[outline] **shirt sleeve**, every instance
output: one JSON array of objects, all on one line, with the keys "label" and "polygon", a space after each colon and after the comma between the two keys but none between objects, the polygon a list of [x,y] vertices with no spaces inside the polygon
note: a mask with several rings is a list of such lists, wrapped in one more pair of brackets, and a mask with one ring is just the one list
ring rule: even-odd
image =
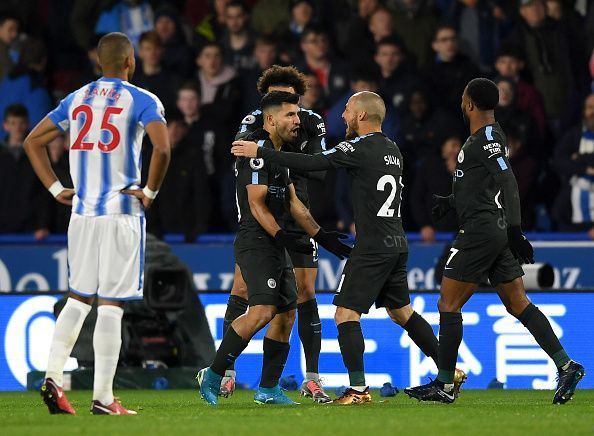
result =
[{"label": "shirt sleeve", "polygon": [[160,121],[166,124],[165,115],[165,111],[163,105],[159,99],[155,98],[149,100],[148,104],[142,111],[139,116],[139,122],[144,126],[145,126],[154,121]]},{"label": "shirt sleeve", "polygon": [[[262,158],[242,158],[240,161],[240,170],[242,182],[246,185],[268,185],[269,181],[269,169],[266,161]],[[265,141],[262,140],[257,142],[263,147]]]},{"label": "shirt sleeve", "polygon": [[48,118],[63,132],[69,130],[70,121],[69,108],[72,101],[73,95],[71,94],[66,97],[62,99],[58,106],[48,114]]},{"label": "shirt sleeve", "polygon": [[360,162],[360,151],[359,153],[352,142],[344,141],[337,145],[332,149],[322,152],[330,162],[334,168],[355,168],[359,166]]},{"label": "shirt sleeve", "polygon": [[235,140],[241,140],[246,138],[256,130],[262,127],[262,118],[260,115],[262,114],[261,110],[256,110],[245,116],[242,120],[238,131],[235,136]]},{"label": "shirt sleeve", "polygon": [[521,208],[517,183],[507,156],[506,147],[502,139],[495,137],[493,141],[488,142],[479,149],[478,146],[475,152],[479,161],[483,164],[499,186],[503,195],[504,209],[509,227],[520,226],[521,222]]},{"label": "shirt sleeve", "polygon": [[309,130],[311,134],[311,138],[309,139],[307,144],[308,148],[307,152],[310,154],[315,154],[320,153],[326,150],[326,129],[325,124],[323,120],[317,113],[315,117],[310,117],[310,123]]},{"label": "shirt sleeve", "polygon": [[269,162],[278,164],[295,170],[312,171],[316,171],[342,167],[347,168],[356,168],[359,164],[355,149],[351,143],[346,141],[339,144],[334,148],[315,155],[309,155],[300,153],[282,152],[267,148],[260,147],[256,155],[265,159]]}]

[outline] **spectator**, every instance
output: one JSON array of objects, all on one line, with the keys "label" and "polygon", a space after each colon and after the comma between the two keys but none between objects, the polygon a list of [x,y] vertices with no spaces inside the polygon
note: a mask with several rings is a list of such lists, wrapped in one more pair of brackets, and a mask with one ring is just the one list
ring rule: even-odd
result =
[{"label": "spectator", "polygon": [[314,15],[315,6],[313,0],[290,0],[290,8],[291,20],[289,24],[290,31],[293,36],[296,43],[299,41],[302,33],[307,26],[312,23]]},{"label": "spectator", "polygon": [[178,90],[177,107],[188,127],[186,141],[194,147],[201,158],[197,164],[208,178],[210,188],[214,191],[210,198],[219,205],[218,210],[214,210],[215,217],[212,222],[219,224],[218,230],[229,231],[236,223],[236,218],[233,188],[229,188],[229,184],[234,185],[234,181],[232,169],[233,164],[228,146],[232,141],[235,130],[225,129],[226,124],[219,123],[216,113],[203,106],[199,89],[193,82],[187,82]]},{"label": "spectator", "polygon": [[289,25],[290,20],[289,7],[289,0],[260,0],[254,7],[252,11],[251,26],[256,32],[262,35],[282,35]]},{"label": "spectator", "polygon": [[308,109],[320,114],[324,111],[322,99],[322,93],[320,84],[317,78],[314,74],[305,74],[305,80],[307,85],[305,93],[301,96],[300,100],[300,104],[302,108]]},{"label": "spectator", "polygon": [[7,134],[4,143],[0,145],[0,174],[2,174],[2,182],[0,186],[0,213],[0,233],[10,233],[33,232],[36,239],[43,239],[48,233],[43,214],[49,195],[37,178],[22,146],[29,127],[27,110],[23,105],[13,104],[5,108],[3,127]]},{"label": "spectator", "polygon": [[404,156],[405,164],[409,165],[411,178],[414,174],[414,169],[418,160],[427,153],[435,153],[443,138],[462,130],[461,123],[450,113],[435,105],[429,97],[429,93],[423,86],[415,87],[407,99],[408,113],[402,120],[402,136],[401,149]]},{"label": "spectator", "polygon": [[180,77],[176,74],[163,68],[162,63],[162,58],[163,52],[161,40],[156,32],[150,31],[142,34],[139,41],[139,45],[138,56],[140,61],[136,68],[133,80],[135,84],[157,95],[163,104],[167,112],[175,106],[176,96],[176,91],[179,86],[181,81]]},{"label": "spectator", "polygon": [[594,50],[593,48],[589,63],[589,68],[591,80],[590,88],[591,92],[594,92]]},{"label": "spectator", "polygon": [[253,67],[254,63],[253,53],[254,49],[254,34],[248,29],[249,16],[245,5],[240,1],[232,1],[226,4],[225,13],[225,21],[226,27],[220,40],[224,53],[224,62],[236,69]]},{"label": "spectator", "polygon": [[498,3],[490,0],[457,0],[452,3],[449,14],[449,21],[457,29],[460,46],[460,51],[470,58],[472,62],[480,66],[481,71],[489,71],[493,65],[496,50],[499,45],[500,38],[508,31],[511,24],[508,15]]},{"label": "spectator", "polygon": [[405,97],[410,94],[413,88],[420,84],[418,76],[410,72],[405,64],[405,57],[404,48],[401,42],[397,38],[391,37],[382,39],[378,42],[376,52],[374,59],[380,69],[381,75],[379,92],[382,97],[387,103],[392,105],[399,113],[405,112]]},{"label": "spectator", "polygon": [[430,2],[425,0],[394,0],[395,10],[394,20],[396,31],[403,41],[408,51],[416,60],[417,66],[422,69],[429,65],[431,58],[430,44],[433,36],[438,25],[438,19],[430,6]]},{"label": "spectator", "polygon": [[312,24],[314,20],[314,14],[315,6],[313,0],[291,0],[289,5],[291,18],[288,29],[280,36],[280,57],[283,62],[287,64],[293,63],[299,56],[300,51],[299,47],[302,34],[306,27]]},{"label": "spectator", "polygon": [[545,138],[547,135],[546,116],[544,110],[544,105],[542,97],[538,90],[531,84],[520,76],[525,64],[519,51],[508,45],[503,45],[498,51],[495,63],[495,69],[500,76],[512,78],[516,85],[516,101],[519,108],[530,113],[535,123],[541,138]]},{"label": "spectator", "polygon": [[[526,144],[525,135],[514,126],[504,129],[506,136],[510,164],[517,182],[521,206],[521,224],[523,230],[530,230],[534,229],[536,218],[537,186],[537,180],[539,172],[539,165],[536,159],[532,157]],[[498,116],[495,117],[499,120]]]},{"label": "spectator", "polygon": [[107,8],[101,11],[95,25],[95,33],[100,33],[121,32],[127,35],[137,50],[138,44],[141,34],[154,29],[154,16],[152,8],[148,1],[144,0],[120,0],[114,4],[112,8]]},{"label": "spectator", "polygon": [[348,88],[348,68],[343,62],[330,56],[328,36],[325,30],[317,26],[310,26],[303,31],[301,41],[301,49],[304,56],[302,60],[297,63],[297,67],[302,71],[308,70],[314,73],[317,77],[323,89],[326,105],[330,106],[336,102],[345,92]]},{"label": "spectator", "polygon": [[586,34],[586,45],[587,53],[590,53],[594,51],[594,7],[591,5],[588,9],[584,22],[584,27]]},{"label": "spectator", "polygon": [[[433,195],[448,196],[452,190],[452,180],[457,163],[457,157],[461,149],[462,144],[460,138],[456,136],[451,136],[442,143],[440,153],[427,153],[419,166],[415,180],[410,189],[410,198],[415,200],[410,202],[410,208],[415,222],[420,230],[421,238],[424,242],[435,242],[435,231],[458,231],[458,224],[456,215],[453,210],[437,223],[433,223],[431,216],[431,211],[434,204]],[[410,184],[407,177],[404,185]]]},{"label": "spectator", "polygon": [[71,92],[84,86],[89,83],[99,79],[102,75],[102,71],[98,61],[97,48],[98,42],[103,35],[97,35],[95,40],[93,40],[86,52],[87,56],[87,60],[79,76],[76,81],[75,85],[67,90]]},{"label": "spectator", "polygon": [[105,11],[114,7],[118,0],[96,0],[92,1],[84,0],[73,0],[72,10],[70,16],[70,27],[75,40],[83,50],[87,50],[94,45],[93,43],[97,35],[101,33],[96,31],[95,27],[100,15]]},{"label": "spectator", "polygon": [[19,22],[17,16],[10,14],[0,15],[0,80],[2,80],[11,70],[16,63],[17,59],[14,58],[14,53],[11,53],[11,46],[18,36],[19,28]]},{"label": "spectator", "polygon": [[[327,116],[326,121],[327,138],[331,144],[335,144],[344,139],[345,131],[345,124],[342,115],[347,102],[352,95],[358,92],[365,91],[378,92],[379,84],[379,75],[376,69],[365,69],[361,68],[353,72],[350,84],[350,90],[345,93],[330,109]],[[382,127],[383,132],[391,139],[398,142],[400,137],[400,120],[398,115],[392,107],[387,104],[385,118]]]},{"label": "spectator", "polygon": [[[206,15],[195,27],[195,34],[197,42],[199,43],[198,48],[200,48],[202,43],[207,42],[215,42],[220,38],[225,27],[225,9],[230,0],[215,0],[211,2],[212,4],[211,12]],[[196,4],[192,4],[197,0],[188,0],[186,4],[185,13],[186,17],[189,13],[193,13],[196,8]],[[198,0],[199,3],[204,3],[204,0]]]},{"label": "spectator", "polygon": [[242,114],[248,113],[260,105],[260,101],[262,97],[259,93],[256,86],[257,81],[263,71],[271,67],[276,62],[278,51],[274,39],[267,37],[260,37],[256,39],[254,51],[254,57],[256,61],[256,65],[248,69],[241,70],[239,74],[241,85]]},{"label": "spectator", "polygon": [[467,83],[480,74],[476,65],[470,61],[468,57],[459,52],[458,41],[456,30],[452,27],[448,25],[442,25],[437,28],[432,44],[432,47],[436,55],[434,59],[427,70],[427,76],[431,87],[438,99],[438,103],[448,110],[454,112],[460,112],[460,106],[461,96]]},{"label": "spectator", "polygon": [[239,120],[241,107],[240,102],[240,86],[237,78],[235,69],[223,63],[223,54],[221,46],[215,43],[207,43],[201,50],[199,54],[196,58],[196,63],[199,68],[197,77],[199,82],[200,90],[201,102],[204,106],[209,105],[210,109],[216,116],[217,120],[221,125],[228,126],[234,126]]},{"label": "spectator", "polygon": [[352,47],[349,45],[354,41],[360,41],[366,39],[369,34],[368,24],[371,16],[380,6],[379,0],[357,0],[357,14],[351,17],[347,24],[337,24],[335,34],[336,39],[341,52],[346,57],[351,58],[352,54]]},{"label": "spectator", "polygon": [[384,7],[378,7],[370,16],[366,31],[362,35],[352,34],[348,44],[349,49],[348,53],[350,62],[357,65],[363,65],[371,62],[376,50],[376,44],[382,39],[391,36],[394,31],[393,17],[391,12]]},{"label": "spectator", "polygon": [[40,40],[30,39],[26,41],[18,64],[13,68],[12,72],[3,79],[0,83],[0,113],[2,113],[9,104],[18,103],[24,105],[27,109],[29,122],[35,125],[45,117],[53,108],[53,103],[46,85],[46,72],[47,57],[44,44]]},{"label": "spectator", "polygon": [[506,133],[512,129],[517,132],[516,136],[520,135],[522,139],[522,152],[528,151],[536,155],[542,154],[542,137],[535,133],[534,123],[529,114],[518,107],[516,96],[517,93],[515,83],[511,78],[501,76],[494,79],[499,89],[499,103],[495,110],[495,117],[498,122]]},{"label": "spectator", "polygon": [[522,0],[519,9],[522,20],[509,37],[509,43],[521,48],[525,55],[527,68],[533,78],[535,86],[543,96],[547,123],[556,138],[572,116],[572,103],[576,95],[576,84],[574,80],[573,61],[570,55],[571,51],[566,36],[554,22],[546,17],[546,9],[542,0]]},{"label": "spectator", "polygon": [[[149,211],[147,219],[147,231],[161,238],[166,233],[172,233],[183,234],[185,242],[194,242],[197,236],[207,230],[210,218],[211,202],[208,178],[201,156],[201,151],[191,140],[187,135],[189,128],[182,117],[169,117],[167,127],[171,149],[171,159],[166,177],[160,189],[160,194]],[[183,213],[172,213],[172,211],[183,211]]]},{"label": "spectator", "polygon": [[551,22],[555,24],[567,38],[570,54],[569,58],[573,61],[572,70],[576,76],[575,80],[578,88],[578,92],[582,92],[587,79],[585,65],[589,54],[587,43],[585,20],[569,2],[564,0],[545,0],[546,13]]},{"label": "spectator", "polygon": [[189,142],[202,149],[202,165],[207,175],[212,176],[215,174],[215,149],[214,132],[208,130],[207,122],[208,120],[203,114],[199,90],[194,82],[187,82],[180,87],[177,92],[177,109],[181,114],[181,118],[185,123],[188,128],[187,134]]},{"label": "spectator", "polygon": [[563,231],[587,231],[591,238],[594,239],[594,108],[594,94],[590,94],[584,101],[582,122],[568,131],[562,138],[555,150],[554,165],[562,179],[562,189],[555,203],[553,210],[553,215]]},{"label": "spectator", "polygon": [[161,40],[163,51],[162,60],[162,64],[165,69],[174,72],[185,79],[190,78],[193,74],[192,53],[188,45],[182,29],[180,18],[177,12],[171,8],[163,7],[156,11],[154,29]]}]

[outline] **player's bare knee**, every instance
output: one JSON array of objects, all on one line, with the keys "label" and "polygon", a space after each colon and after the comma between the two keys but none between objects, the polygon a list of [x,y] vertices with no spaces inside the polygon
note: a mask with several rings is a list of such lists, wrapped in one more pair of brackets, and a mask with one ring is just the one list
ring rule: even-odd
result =
[{"label": "player's bare knee", "polygon": [[513,316],[517,318],[526,308],[530,303],[527,299],[521,299],[521,300],[510,302],[506,304],[504,301],[505,306],[508,313]]},{"label": "player's bare knee", "polygon": [[258,329],[262,328],[272,320],[276,314],[276,307],[267,305],[257,305],[250,308],[247,314],[253,321],[256,325]]},{"label": "player's bare knee", "polygon": [[335,315],[335,321],[336,325],[342,324],[342,323],[350,321],[360,321],[360,314],[354,310],[342,307],[337,307]]},{"label": "player's bare knee", "polygon": [[288,341],[291,332],[296,319],[296,310],[294,309],[279,315],[283,315],[280,320],[279,327],[280,332],[283,337],[283,340]]},{"label": "player's bare knee", "polygon": [[458,301],[446,299],[442,297],[440,297],[438,301],[438,308],[439,312],[460,312],[461,310],[461,306]]},{"label": "player's bare knee", "polygon": [[246,287],[245,283],[241,283],[235,284],[238,282],[234,282],[230,294],[247,300],[248,298],[247,285]]},{"label": "player's bare knee", "polygon": [[305,302],[316,298],[315,287],[313,286],[304,285],[303,287],[299,287],[298,289],[298,293],[297,304],[300,304]]},{"label": "player's bare knee", "polygon": [[401,326],[404,326],[408,321],[412,315],[414,311],[411,305],[409,304],[401,308],[393,308],[395,309],[385,308],[392,321]]}]

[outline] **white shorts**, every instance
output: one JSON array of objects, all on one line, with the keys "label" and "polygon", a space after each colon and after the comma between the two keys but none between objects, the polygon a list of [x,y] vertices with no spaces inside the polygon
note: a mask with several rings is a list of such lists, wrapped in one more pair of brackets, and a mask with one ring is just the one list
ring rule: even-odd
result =
[{"label": "white shorts", "polygon": [[86,297],[96,296],[108,300],[134,300],[143,298],[145,242],[145,218],[140,216],[122,215],[84,216],[72,213],[68,230],[68,248],[69,286],[71,292]]}]

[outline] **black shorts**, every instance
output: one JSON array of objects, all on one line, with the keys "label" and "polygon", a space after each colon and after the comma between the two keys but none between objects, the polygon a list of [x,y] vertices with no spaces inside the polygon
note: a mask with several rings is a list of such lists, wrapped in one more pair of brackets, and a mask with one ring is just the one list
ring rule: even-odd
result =
[{"label": "black shorts", "polygon": [[378,254],[353,254],[347,261],[337,290],[333,301],[334,305],[350,309],[360,313],[367,313],[374,303],[378,307],[393,309],[404,307],[410,303],[406,269],[408,253]]},{"label": "black shorts", "polygon": [[492,220],[477,220],[464,226],[460,231],[454,241],[448,258],[445,264],[443,275],[454,280],[472,283],[486,283],[488,279],[493,287],[501,283],[509,282],[524,275],[523,271],[519,262],[512,254],[508,246],[506,229],[499,226]]},{"label": "black shorts", "polygon": [[248,306],[265,305],[276,306],[279,314],[295,309],[297,300],[297,289],[295,277],[290,259],[285,249],[277,246],[267,237],[261,239],[245,241],[236,241],[234,248],[236,261],[239,266],[248,290]]}]

